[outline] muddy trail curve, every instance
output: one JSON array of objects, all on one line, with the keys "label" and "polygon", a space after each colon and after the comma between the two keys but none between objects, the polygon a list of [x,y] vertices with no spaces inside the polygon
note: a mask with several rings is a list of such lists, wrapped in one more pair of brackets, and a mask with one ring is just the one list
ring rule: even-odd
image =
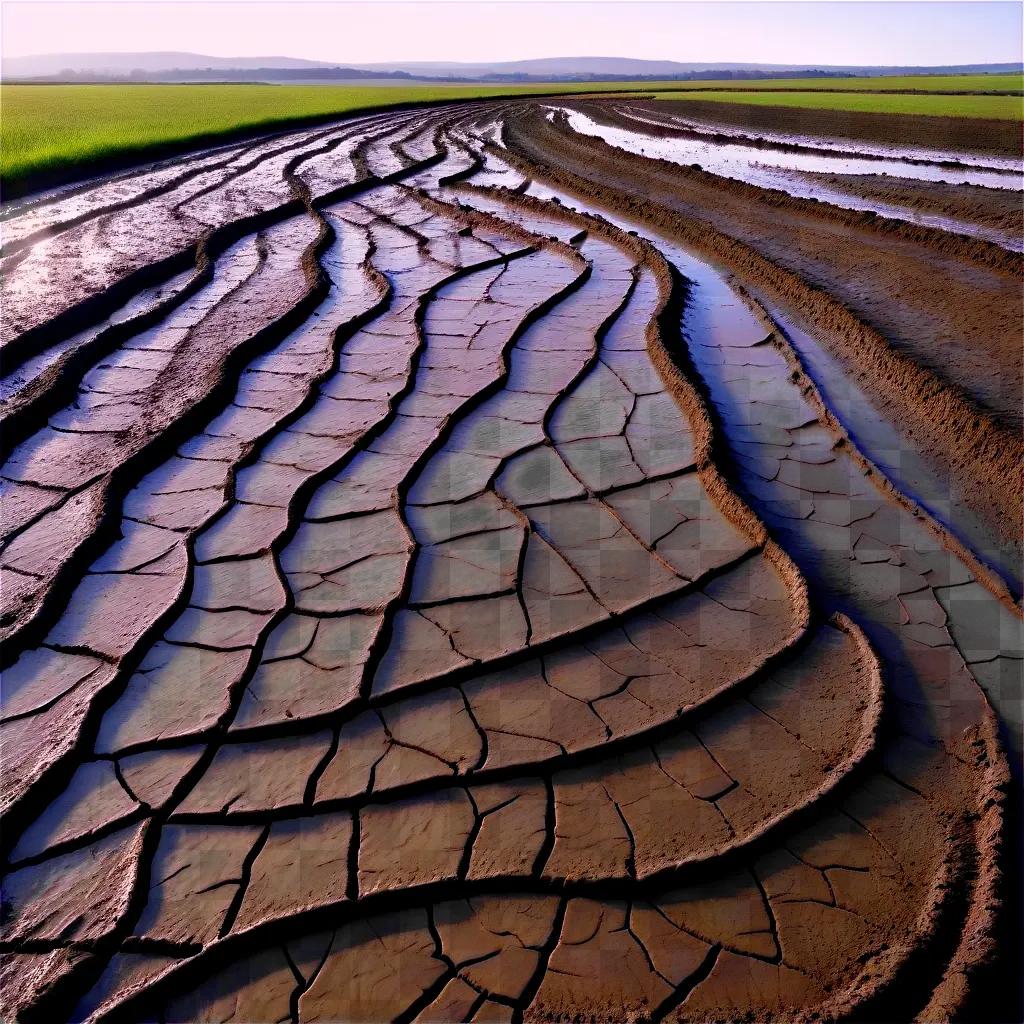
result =
[{"label": "muddy trail curve", "polygon": [[[1010,411],[1005,361],[1021,256],[990,239],[845,207],[634,152],[576,130],[568,114],[536,102],[473,104],[376,115],[184,157],[11,205],[3,217],[3,551],[2,997],[14,1021],[917,1021],[1009,1019],[1015,800],[1020,772],[1020,426]],[[947,187],[941,213],[1011,228],[997,197]],[[611,102],[573,108],[621,131],[636,129],[636,112]],[[984,339],[983,368],[949,355]],[[901,296],[886,307],[884,284],[899,261]],[[865,202],[895,201],[860,182]]]}]

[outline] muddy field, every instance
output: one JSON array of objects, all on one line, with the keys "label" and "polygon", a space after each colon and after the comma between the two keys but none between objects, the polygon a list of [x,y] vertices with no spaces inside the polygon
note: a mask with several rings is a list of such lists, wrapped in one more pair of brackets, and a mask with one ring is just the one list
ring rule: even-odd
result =
[{"label": "muddy field", "polygon": [[[3,224],[3,831],[3,1000],[12,1021],[59,1021],[1006,1021],[1013,1015],[1021,710],[1020,172],[1009,157],[909,154],[777,134],[732,138],[633,102],[486,103],[379,115],[201,153],[8,206]],[[840,160],[876,164],[884,179],[835,169]]]},{"label": "muddy field", "polygon": [[862,142],[877,142],[898,147],[914,146],[940,152],[945,151],[988,154],[1019,157],[1023,147],[1020,121],[943,117],[820,109],[769,107],[737,103],[725,104],[689,99],[684,102],[658,103],[659,108],[673,107],[673,114],[684,118],[734,126],[746,130],[788,131],[797,135],[835,137]]}]

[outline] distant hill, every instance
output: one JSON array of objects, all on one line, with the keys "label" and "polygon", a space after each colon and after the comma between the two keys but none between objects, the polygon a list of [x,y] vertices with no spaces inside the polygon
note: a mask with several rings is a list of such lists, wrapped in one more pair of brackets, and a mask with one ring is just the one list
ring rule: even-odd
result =
[{"label": "distant hill", "polygon": [[566,57],[475,64],[448,62],[398,62],[352,65],[357,68],[385,71],[403,70],[415,73],[465,77],[528,76],[550,80],[554,78],[603,78],[692,77],[727,72],[726,77],[741,75],[767,77],[814,71],[832,76],[899,74],[1007,73],[1022,71],[1023,63],[946,65],[932,67],[910,66],[847,66],[727,62],[682,62],[611,57]]},{"label": "distant hill", "polygon": [[567,58],[546,58],[506,62],[469,63],[447,62],[394,62],[354,65],[361,68],[384,71],[405,70],[425,74],[468,77],[523,76],[550,78],[577,77],[672,77],[710,70],[755,71],[794,71],[808,66],[740,63],[687,63],[663,60],[604,57],[571,57]]},{"label": "distant hill", "polygon": [[682,62],[611,57],[581,57],[547,58],[506,62],[396,62],[365,64],[343,64],[277,56],[255,57],[221,57],[187,52],[161,51],[126,53],[62,53],[9,58],[3,61],[2,73],[4,80],[111,81],[382,81],[483,81],[487,82],[604,81],[658,79],[689,80],[707,78],[760,79],[785,76],[840,77],[853,75],[1020,72],[1024,64],[975,64],[929,67],[834,66],[723,62]]},{"label": "distant hill", "polygon": [[2,71],[5,78],[18,78],[56,76],[66,71],[104,75],[126,75],[135,70],[150,72],[166,72],[174,70],[217,69],[292,68],[318,68],[332,65],[304,59],[279,56],[255,57],[219,57],[187,52],[167,51],[150,52],[93,52],[46,54],[3,59]]}]

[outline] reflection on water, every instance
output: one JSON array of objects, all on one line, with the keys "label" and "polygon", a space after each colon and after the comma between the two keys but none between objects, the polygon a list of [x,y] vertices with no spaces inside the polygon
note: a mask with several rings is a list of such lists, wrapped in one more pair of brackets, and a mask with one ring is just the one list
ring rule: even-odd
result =
[{"label": "reflection on water", "polygon": [[1020,176],[1024,169],[1020,159],[990,155],[978,156],[957,152],[920,148],[861,140],[856,141],[788,133],[760,128],[755,132],[740,130],[726,125],[692,121],[675,114],[662,114],[631,107],[615,107],[619,114],[641,123],[685,131],[711,138],[727,136],[742,144],[751,142],[770,147],[797,147],[811,151],[829,150],[833,152],[871,159],[876,167],[878,159],[902,163],[941,164],[985,170]]},{"label": "reflection on water", "polygon": [[[902,493],[927,510],[930,515],[1006,582],[1015,594],[1022,586],[1019,558],[1014,550],[999,542],[957,496],[957,483],[944,468],[930,463],[919,452],[903,424],[891,420],[808,332],[800,328],[780,309],[772,306],[768,311],[780,325],[831,409],[858,447]],[[738,425],[748,419],[747,407],[757,398],[765,408],[784,399],[802,402],[781,359],[764,348],[753,361],[745,348],[742,373],[723,376],[723,364],[716,357],[719,349],[732,352],[741,339],[744,347],[765,336],[764,327],[729,283],[726,273],[668,238],[627,217],[601,209],[602,216],[625,231],[637,231],[649,239],[692,285],[685,322],[691,339],[690,356],[713,392],[712,400],[726,424]],[[588,210],[576,197],[534,181],[527,193],[549,201],[556,198],[565,208]],[[764,378],[753,383],[746,377],[754,369],[763,375],[769,363],[774,369],[769,392]]]},{"label": "reflection on water", "polygon": [[1024,244],[1014,233],[968,222],[954,216],[924,213],[904,206],[850,194],[842,190],[801,176],[799,172],[883,175],[904,180],[968,184],[1011,191],[1021,189],[1021,175],[1006,173],[1006,168],[994,164],[950,167],[915,159],[857,157],[828,143],[840,155],[828,156],[812,152],[791,152],[748,144],[713,141],[711,137],[659,137],[601,124],[578,110],[553,108],[566,115],[569,126],[578,133],[599,138],[624,151],[685,165],[695,164],[712,173],[765,188],[780,189],[798,198],[813,199],[851,210],[866,211],[987,240],[1019,251]]}]

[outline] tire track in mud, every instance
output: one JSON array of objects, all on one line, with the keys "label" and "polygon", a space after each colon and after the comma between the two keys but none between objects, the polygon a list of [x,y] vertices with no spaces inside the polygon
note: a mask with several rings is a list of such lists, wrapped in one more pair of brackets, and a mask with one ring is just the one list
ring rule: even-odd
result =
[{"label": "tire track in mud", "polygon": [[[78,390],[114,356],[183,349],[172,325],[237,247],[276,238],[241,285],[254,295],[304,281],[302,295],[253,342],[227,317],[216,359],[231,355],[199,404],[161,426],[104,484],[82,551],[58,575],[10,661],[0,730],[19,795],[4,816],[3,988],[16,1020],[364,1020],[767,1019],[929,1019],[966,1013],[995,960],[1007,768],[985,694],[1020,663],[1012,598],[998,604],[970,553],[917,516],[895,481],[883,487],[773,316],[652,224],[619,220],[630,198],[498,144],[500,123],[519,125],[520,105],[482,105],[378,117],[229,150],[200,168],[185,159],[139,175],[117,210],[142,209],[209,173],[229,179],[194,196],[222,249],[167,297],[144,290],[169,275],[159,259],[41,324],[23,348],[48,337],[59,354],[10,406],[22,445],[67,408],[87,430],[111,413]],[[106,217],[54,199],[54,234],[74,259],[76,226]],[[19,498],[27,537],[48,508],[28,483]],[[286,234],[294,216],[317,228],[304,244]],[[83,309],[100,322],[76,345]],[[24,257],[45,241],[27,228]]]}]

